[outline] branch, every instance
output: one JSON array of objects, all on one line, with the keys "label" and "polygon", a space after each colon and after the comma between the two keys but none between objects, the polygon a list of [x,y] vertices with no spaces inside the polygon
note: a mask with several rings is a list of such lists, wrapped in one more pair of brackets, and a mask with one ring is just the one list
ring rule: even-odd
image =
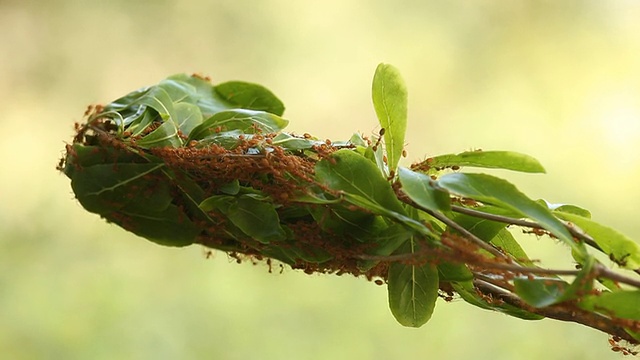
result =
[{"label": "branch", "polygon": [[[485,219],[509,224],[513,225],[545,230],[541,225],[530,221],[492,214],[487,213],[459,206],[452,204],[451,209],[456,212],[463,214]],[[577,229],[573,226],[570,226],[563,221],[562,222],[568,231],[575,237],[583,241],[588,245],[601,252],[605,253],[603,249],[599,246],[591,236]],[[640,274],[640,269],[633,269],[634,273]]]},{"label": "branch", "polygon": [[470,240],[481,248],[487,251],[496,257],[506,259],[510,261],[510,258],[491,245],[482,240],[466,229],[444,215],[440,213],[429,210],[421,207],[413,202],[412,206],[419,208],[427,213],[463,235],[466,238]]},{"label": "branch", "polygon": [[558,320],[578,323],[624,339],[634,344],[637,342],[623,327],[615,323],[615,320],[596,313],[585,311],[569,304],[562,303],[541,308],[537,308],[529,305],[513,294],[483,280],[477,279],[474,282],[475,287],[484,294],[488,294],[518,308],[546,317]]}]

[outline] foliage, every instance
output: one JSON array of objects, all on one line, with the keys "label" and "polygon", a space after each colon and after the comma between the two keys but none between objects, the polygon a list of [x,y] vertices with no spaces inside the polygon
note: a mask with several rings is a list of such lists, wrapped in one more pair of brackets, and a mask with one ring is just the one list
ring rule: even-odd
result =
[{"label": "foliage", "polygon": [[[623,235],[591,219],[588,211],[573,205],[553,205],[541,200],[532,200],[507,181],[488,174],[461,172],[461,167],[505,169],[533,173],[545,172],[542,166],[530,156],[506,151],[473,151],[433,157],[407,167],[399,166],[407,123],[407,91],[402,79],[395,67],[381,63],[373,79],[373,104],[381,125],[380,138],[355,134],[347,141],[322,141],[308,134],[298,135],[282,131],[289,122],[283,118],[284,106],[276,96],[262,86],[244,82],[229,82],[217,85],[199,76],[177,75],[127,95],[105,106],[88,107],[86,123],[76,125],[77,134],[58,167],[70,178],[73,191],[84,208],[125,229],[161,245],[180,246],[198,244],[225,252],[238,259],[274,259],[309,273],[347,273],[387,283],[390,310],[401,325],[419,327],[430,319],[438,297],[450,302],[456,295],[473,305],[524,319],[552,318],[580,323],[610,333],[614,341],[640,342],[640,269],[640,246]],[[561,250],[568,249],[576,262],[567,269],[545,269],[530,259],[509,230],[519,227],[536,235],[557,239]],[[615,269],[608,268],[601,253],[615,263]]]}]

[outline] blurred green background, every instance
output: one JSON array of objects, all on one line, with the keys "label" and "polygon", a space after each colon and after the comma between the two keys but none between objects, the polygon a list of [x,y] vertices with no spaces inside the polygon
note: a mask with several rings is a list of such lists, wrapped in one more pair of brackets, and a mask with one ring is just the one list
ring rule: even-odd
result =
[{"label": "blurred green background", "polygon": [[[370,98],[370,83],[377,63],[390,62],[403,71],[411,97],[407,163],[432,155],[480,148],[522,151],[537,158],[547,167],[548,175],[501,173],[532,197],[581,205],[593,211],[594,217],[639,240],[640,157],[640,5],[634,1],[335,1],[97,1],[0,1],[0,125],[4,134],[0,147],[0,352],[5,359],[251,359],[416,359],[617,359],[619,355],[609,351],[605,333],[551,320],[528,322],[477,309],[459,300],[449,303],[439,302],[431,322],[419,330],[398,326],[386,306],[386,289],[361,279],[332,276],[310,276],[290,270],[269,275],[266,265],[234,264],[222,252],[207,260],[198,246],[182,249],[162,248],[117,228],[84,211],[74,199],[68,179],[53,169],[87,104],[106,102],[177,72],[209,74],[215,81],[244,80],[265,84],[285,102],[291,131],[342,140],[357,131],[373,135],[378,129]],[[526,243],[536,257],[553,260],[564,249],[547,239],[530,238]]]}]

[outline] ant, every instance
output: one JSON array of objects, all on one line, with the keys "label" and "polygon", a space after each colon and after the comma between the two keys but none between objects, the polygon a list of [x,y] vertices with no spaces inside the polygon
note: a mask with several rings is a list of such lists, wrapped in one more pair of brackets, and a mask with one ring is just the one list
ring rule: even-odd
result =
[{"label": "ant", "polygon": [[385,128],[381,128],[379,132],[379,136],[376,141],[376,142],[372,148],[375,151],[377,151],[377,149],[385,133]]},{"label": "ant", "polygon": [[617,257],[612,253],[609,255],[610,260],[622,267],[625,267],[627,264],[627,258],[632,254],[628,253],[624,255],[619,258],[615,258]]}]

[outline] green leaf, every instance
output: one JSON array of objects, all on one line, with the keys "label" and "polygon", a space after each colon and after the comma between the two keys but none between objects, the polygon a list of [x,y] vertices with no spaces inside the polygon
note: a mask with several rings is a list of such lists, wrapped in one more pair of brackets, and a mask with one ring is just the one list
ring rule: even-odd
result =
[{"label": "green leaf", "polygon": [[86,210],[103,215],[123,207],[132,202],[137,195],[143,191],[151,191],[158,190],[157,186],[163,186],[163,183],[155,180],[147,180],[143,177],[162,168],[165,164],[128,164],[99,164],[86,167],[80,171],[76,171],[73,176],[71,186],[79,201]]},{"label": "green leaf", "polygon": [[250,197],[241,196],[229,209],[227,215],[233,224],[239,228],[250,237],[262,243],[266,243],[283,240],[287,237],[284,230],[280,225],[279,218],[274,205],[270,203],[256,200]]},{"label": "green leaf", "polygon": [[341,191],[340,195],[348,202],[372,213],[385,216],[400,222],[424,235],[430,235],[431,233],[426,226],[408,216],[389,183],[382,175],[374,163],[356,152],[348,149],[343,149],[335,152],[317,163],[315,167],[316,178],[319,183],[332,190]]},{"label": "green leaf", "polygon": [[398,172],[400,182],[402,185],[402,191],[412,200],[418,205],[426,209],[433,211],[450,211],[450,198],[448,193],[439,189],[433,187],[434,180],[432,180],[429,176],[415,172],[403,167],[399,167]]},{"label": "green leaf", "polygon": [[395,172],[403,150],[407,121],[407,91],[406,86],[398,70],[390,64],[379,64],[374,75],[372,90],[372,95],[375,111],[381,126],[385,130],[384,137],[387,154],[388,164],[390,171]]},{"label": "green leaf", "polygon": [[427,237],[428,241],[433,241],[435,239],[430,235],[434,235],[429,228],[419,221],[402,213],[391,210],[362,196],[349,193],[342,193],[344,200],[358,207],[375,214],[385,216],[398,222],[414,230],[418,233]]},{"label": "green leaf", "polygon": [[175,121],[176,117],[173,106],[173,101],[170,96],[162,87],[154,86],[146,93],[138,99],[137,98],[136,104],[145,105],[155,110],[165,121],[170,120]]},{"label": "green leaf", "polygon": [[145,87],[140,89],[133,91],[128,94],[113,101],[104,107],[104,112],[116,111],[120,112],[131,107],[138,99],[146,94],[152,87]]},{"label": "green leaf", "polygon": [[224,213],[228,212],[228,210],[232,203],[236,201],[236,197],[227,195],[213,195],[203,200],[198,207],[204,211],[212,211],[216,210]]},{"label": "green leaf", "polygon": [[205,120],[190,132],[189,140],[198,140],[217,133],[233,130],[239,130],[244,133],[254,133],[257,129],[265,133],[273,133],[282,130],[288,123],[288,121],[276,115],[267,112],[241,109],[233,109],[219,112]]},{"label": "green leaf", "polygon": [[[150,163],[114,163],[89,165],[71,174],[72,186],[78,200],[86,210],[97,214],[129,231],[159,244],[171,246],[185,246],[192,243],[201,229],[190,221],[185,213],[173,204],[171,192],[168,182],[164,177],[159,175],[158,171],[163,168],[164,164]],[[83,163],[90,164],[94,160],[88,159]]]},{"label": "green leaf", "polygon": [[362,149],[364,150],[356,151],[368,159],[375,164],[376,164],[381,174],[386,178],[389,174],[388,167],[384,160],[384,152],[381,146],[378,147],[374,150],[372,146],[368,146],[365,148]]},{"label": "green leaf", "polygon": [[458,166],[461,167],[465,166],[472,167],[505,169],[530,173],[544,173],[545,169],[535,158],[521,153],[506,151],[469,151],[456,154],[449,154],[437,156],[429,159],[422,163],[416,165],[415,168],[420,168],[420,165],[426,165],[431,168],[441,168]]},{"label": "green leaf", "polygon": [[117,224],[123,228],[160,245],[169,246],[186,246],[192,244],[197,236],[201,231],[199,227],[189,220],[186,214],[176,206],[171,204],[165,209],[161,211],[155,211],[151,208],[143,208],[139,207],[134,211],[130,211],[128,206],[116,212],[103,216],[108,220]]},{"label": "green leaf", "polygon": [[533,266],[535,264],[530,259],[524,250],[516,240],[509,230],[505,228],[502,228],[495,237],[491,238],[491,243],[513,257],[518,263],[529,266]]},{"label": "green leaf", "polygon": [[443,261],[437,265],[439,276],[440,281],[445,282],[453,282],[468,281],[473,279],[473,274],[465,264],[461,264],[448,262]]},{"label": "green leaf", "polygon": [[192,130],[194,128],[202,123],[203,118],[200,109],[197,105],[186,103],[180,103],[173,106],[177,117],[176,121],[178,126],[180,130],[183,134],[188,136]]},{"label": "green leaf", "polygon": [[315,145],[319,145],[325,142],[309,139],[297,137],[286,133],[280,133],[272,139],[272,145],[276,146],[280,146],[286,150],[292,151],[299,150],[311,149]]},{"label": "green leaf", "polygon": [[226,149],[233,149],[238,146],[241,140],[241,137],[248,139],[250,134],[244,134],[241,130],[237,130],[226,131],[218,133],[213,133],[202,138],[198,140],[200,145],[207,145],[214,144],[219,145]]},{"label": "green leaf", "polygon": [[183,145],[183,141],[178,134],[178,130],[175,123],[171,121],[165,122],[156,129],[136,142],[137,145],[144,148],[161,147],[179,147]]},{"label": "green leaf", "polygon": [[583,309],[600,313],[610,316],[627,319],[640,320],[640,296],[640,290],[636,290],[634,291],[625,291],[607,292],[597,295],[591,295],[586,297],[579,302],[579,306]]},{"label": "green leaf", "polygon": [[563,212],[573,214],[589,219],[591,218],[591,212],[583,208],[573,205],[561,205],[556,208],[552,209],[551,210]]},{"label": "green leaf", "polygon": [[284,110],[284,104],[269,90],[261,85],[239,81],[230,81],[218,85],[214,87],[215,91],[219,94],[221,98],[239,108],[265,111],[282,117]]},{"label": "green leaf", "polygon": [[[399,263],[392,263],[389,268],[388,275],[388,286],[389,306],[393,315],[401,325],[409,327],[420,327],[430,319],[435,307],[438,296],[439,280],[437,267],[433,264],[428,263],[423,265],[418,266]],[[413,241],[409,241],[402,249],[399,253],[412,253],[415,251]]]},{"label": "green leaf", "polygon": [[274,204],[256,199],[250,195],[245,195],[237,197],[224,195],[215,195],[206,199],[200,204],[200,208],[206,211],[216,210],[220,211],[238,228],[249,237],[257,241],[265,244],[275,241],[280,241],[286,239],[286,233],[280,224],[280,220],[275,208]]},{"label": "green leaf", "polygon": [[[142,134],[154,121],[160,119],[158,114],[154,111],[149,109],[148,110],[146,106],[142,106],[139,108],[144,110],[140,116],[134,119],[132,119],[127,128],[132,134],[131,136],[138,136]],[[125,118],[125,126],[128,120]]]},{"label": "green leaf", "polygon": [[[486,242],[490,242],[506,227],[505,223],[493,221],[459,213],[453,213],[452,218],[456,223],[466,229],[473,234]],[[450,232],[455,230],[448,228]]]},{"label": "green leaf", "polygon": [[72,145],[72,149],[67,155],[67,160],[64,172],[71,180],[77,171],[83,171],[83,168],[95,165],[102,165],[106,163],[119,163],[138,162],[141,160],[139,156],[135,154],[119,149],[104,147],[83,145],[77,143]]},{"label": "green leaf", "polygon": [[580,298],[588,294],[593,288],[594,279],[593,268],[596,260],[592,257],[588,257],[583,265],[582,269],[571,284],[557,278],[536,278],[532,279],[524,278],[518,278],[514,280],[515,292],[526,302],[535,307],[546,307],[558,303],[572,300]]},{"label": "green leaf", "polygon": [[539,320],[544,318],[544,317],[521,309],[500,301],[492,302],[488,302],[477,294],[472,281],[467,281],[463,282],[456,282],[452,283],[454,290],[468,303],[481,308],[484,309],[496,311],[525,320]]},{"label": "green leaf", "polygon": [[318,162],[315,167],[316,179],[322,184],[331,189],[340,191],[361,197],[371,203],[379,205],[387,209],[405,215],[407,214],[397,198],[390,184],[381,174],[375,165],[370,161],[353,151],[348,149],[343,149],[335,152],[328,157]]},{"label": "green leaf", "polygon": [[[515,260],[519,263],[527,265],[533,265],[524,251],[513,236],[510,231],[506,229],[506,223],[488,220],[473,216],[456,213],[452,218],[457,224],[463,227],[479,238],[496,246],[508,254],[512,255]],[[490,214],[506,216],[509,217],[518,216],[518,214],[514,215],[511,211],[496,207],[487,205],[474,209],[476,210]]]},{"label": "green leaf", "polygon": [[191,95],[193,99],[197,99],[195,103],[200,109],[204,117],[208,117],[221,111],[237,108],[238,107],[228,102],[224,99],[214,90],[213,86],[210,82],[197,77],[184,74],[177,74],[168,78],[168,80],[174,80],[184,84],[190,85],[194,89],[195,93]]},{"label": "green leaf", "polygon": [[640,246],[634,241],[617,231],[587,218],[575,214],[559,211],[554,211],[554,214],[561,219],[568,221],[574,224],[591,236],[604,253],[608,255],[611,259],[623,268],[632,269],[640,268]]},{"label": "green leaf", "polygon": [[563,204],[556,204],[550,203],[543,199],[540,199],[536,201],[544,206],[553,211],[558,211],[578,215],[582,217],[590,219],[592,214],[586,209],[579,207],[575,205]]},{"label": "green leaf", "polygon": [[573,300],[585,296],[593,289],[595,276],[594,276],[593,272],[596,261],[593,256],[588,256],[581,265],[582,267],[581,271],[570,285],[564,292],[559,300],[559,302]]},{"label": "green leaf", "polygon": [[366,147],[368,146],[362,135],[358,133],[354,133],[349,140],[349,144],[350,143],[353,145],[361,147]]},{"label": "green leaf", "polygon": [[[167,91],[158,85],[150,88],[147,92],[136,100],[135,105],[139,106],[138,110],[147,108],[153,109],[159,114],[163,122],[159,127],[141,139],[137,141],[137,145],[148,148],[151,147],[168,146],[177,147],[182,145],[182,140],[178,135],[178,116],[175,110],[173,100]],[[131,128],[137,134],[142,133],[146,128],[152,124],[154,116],[144,114],[136,115],[131,121],[135,126]],[[146,109],[145,112],[150,111]]]},{"label": "green leaf", "polygon": [[376,232],[379,228],[376,216],[368,212],[350,210],[343,206],[329,206],[325,207],[314,207],[309,210],[314,219],[323,230],[338,235],[348,234],[348,236],[361,238]]},{"label": "green leaf", "polygon": [[237,195],[240,191],[240,186],[239,181],[236,179],[219,187],[218,190],[223,193],[230,195]]},{"label": "green leaf", "polygon": [[568,288],[569,284],[561,280],[554,278],[536,278],[532,279],[522,278],[518,278],[514,280],[514,286],[516,294],[523,300],[534,307],[545,307],[556,303],[560,301],[565,290]]},{"label": "green leaf", "polygon": [[502,179],[490,175],[479,174],[451,173],[441,176],[437,181],[437,185],[455,194],[475,199],[482,202],[502,207],[520,214],[520,216],[528,218],[538,222],[544,228],[552,233],[576,251],[582,254],[587,254],[583,244],[575,241],[562,222],[553,216],[549,210],[529,198],[521,192],[512,184]]},{"label": "green leaf", "polygon": [[195,87],[188,83],[174,79],[166,79],[158,83],[157,87],[162,88],[169,96],[174,104],[182,102],[189,103],[193,103],[197,97],[197,93]]},{"label": "green leaf", "polygon": [[[367,255],[387,256],[391,254],[412,237],[413,232],[404,227],[400,223],[396,223],[389,226],[384,230],[372,235],[367,241],[376,244],[371,251],[367,251]],[[376,261],[367,260],[358,262],[358,268],[363,271],[367,271],[373,267],[380,262]]]}]

